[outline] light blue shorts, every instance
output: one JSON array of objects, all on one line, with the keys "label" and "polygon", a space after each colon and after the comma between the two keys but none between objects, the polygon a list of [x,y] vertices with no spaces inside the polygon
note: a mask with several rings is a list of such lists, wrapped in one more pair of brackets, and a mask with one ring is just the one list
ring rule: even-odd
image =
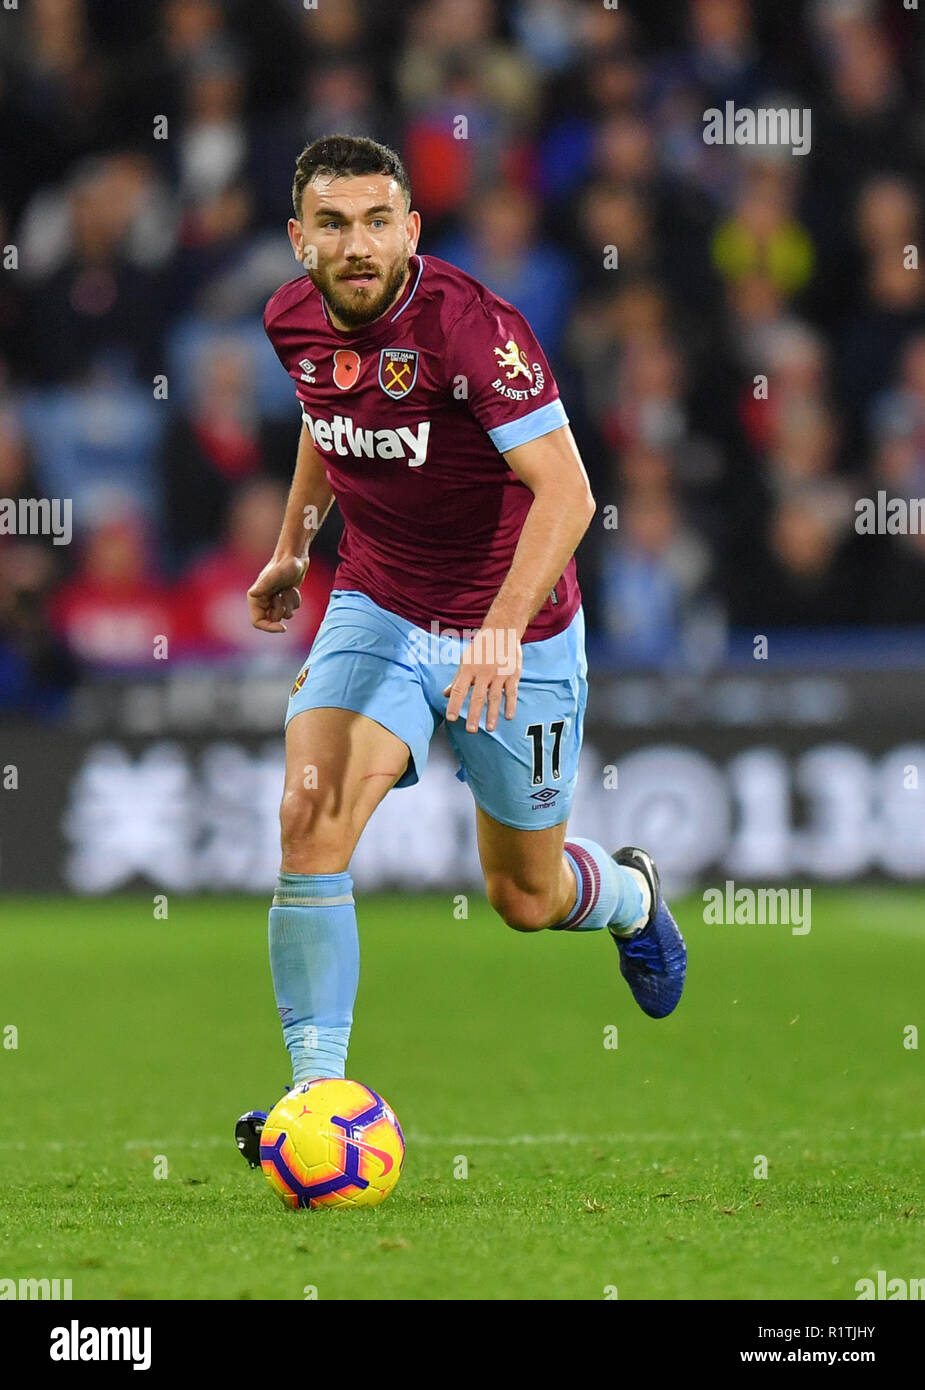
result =
[{"label": "light blue shorts", "polygon": [[[517,829],[539,829],[566,821],[575,790],[587,692],[583,610],[579,608],[568,627],[548,639],[522,644],[523,662],[514,720],[505,719],[503,701],[496,730],[486,731],[484,708],[475,734],[465,730],[466,701],[457,722],[446,724],[447,737],[460,766],[456,776],[469,784],[477,804],[492,818]],[[286,721],[311,708],[334,707],[359,712],[387,728],[408,745],[411,761],[396,787],[412,786],[423,773],[433,735],[443,722],[448,701],[442,692],[456,677],[464,638],[438,637],[379,606],[361,592],[334,590],[308,657],[291,692]]]}]

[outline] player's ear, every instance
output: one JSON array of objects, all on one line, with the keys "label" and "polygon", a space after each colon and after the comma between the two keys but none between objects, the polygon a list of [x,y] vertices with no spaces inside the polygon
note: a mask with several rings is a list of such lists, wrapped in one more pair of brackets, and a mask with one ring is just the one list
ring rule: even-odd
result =
[{"label": "player's ear", "polygon": [[303,265],[305,250],[301,223],[294,218],[290,218],[287,227],[290,240],[296,260]]},{"label": "player's ear", "polygon": [[419,212],[411,210],[408,214],[406,229],[409,243],[412,251],[416,250],[417,244],[420,236],[421,226],[421,218]]}]

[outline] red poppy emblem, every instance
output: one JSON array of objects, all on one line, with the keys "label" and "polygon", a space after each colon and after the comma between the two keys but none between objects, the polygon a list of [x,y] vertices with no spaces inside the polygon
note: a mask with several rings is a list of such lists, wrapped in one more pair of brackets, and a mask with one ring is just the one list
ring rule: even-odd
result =
[{"label": "red poppy emblem", "polygon": [[342,390],[350,389],[357,382],[361,361],[359,356],[354,350],[337,350],[334,355],[334,382]]}]

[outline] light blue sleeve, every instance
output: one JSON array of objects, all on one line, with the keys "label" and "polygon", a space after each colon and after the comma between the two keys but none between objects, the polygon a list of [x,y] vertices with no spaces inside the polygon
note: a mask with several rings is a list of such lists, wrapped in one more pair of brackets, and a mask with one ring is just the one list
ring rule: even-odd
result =
[{"label": "light blue sleeve", "polygon": [[501,453],[540,437],[568,423],[568,417],[559,398],[517,419],[491,429],[486,433]]}]

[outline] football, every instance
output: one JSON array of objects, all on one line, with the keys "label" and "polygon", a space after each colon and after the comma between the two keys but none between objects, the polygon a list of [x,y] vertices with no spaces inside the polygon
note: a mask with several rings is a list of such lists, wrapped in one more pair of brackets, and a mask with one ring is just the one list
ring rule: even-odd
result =
[{"label": "football", "polygon": [[400,1176],[405,1150],[403,1134],[395,1113],[379,1095],[355,1080],[321,1079],[298,1084],[279,1101],[266,1118],[260,1142],[261,1167],[273,1191],[291,1208],[376,1206],[392,1192]]}]

